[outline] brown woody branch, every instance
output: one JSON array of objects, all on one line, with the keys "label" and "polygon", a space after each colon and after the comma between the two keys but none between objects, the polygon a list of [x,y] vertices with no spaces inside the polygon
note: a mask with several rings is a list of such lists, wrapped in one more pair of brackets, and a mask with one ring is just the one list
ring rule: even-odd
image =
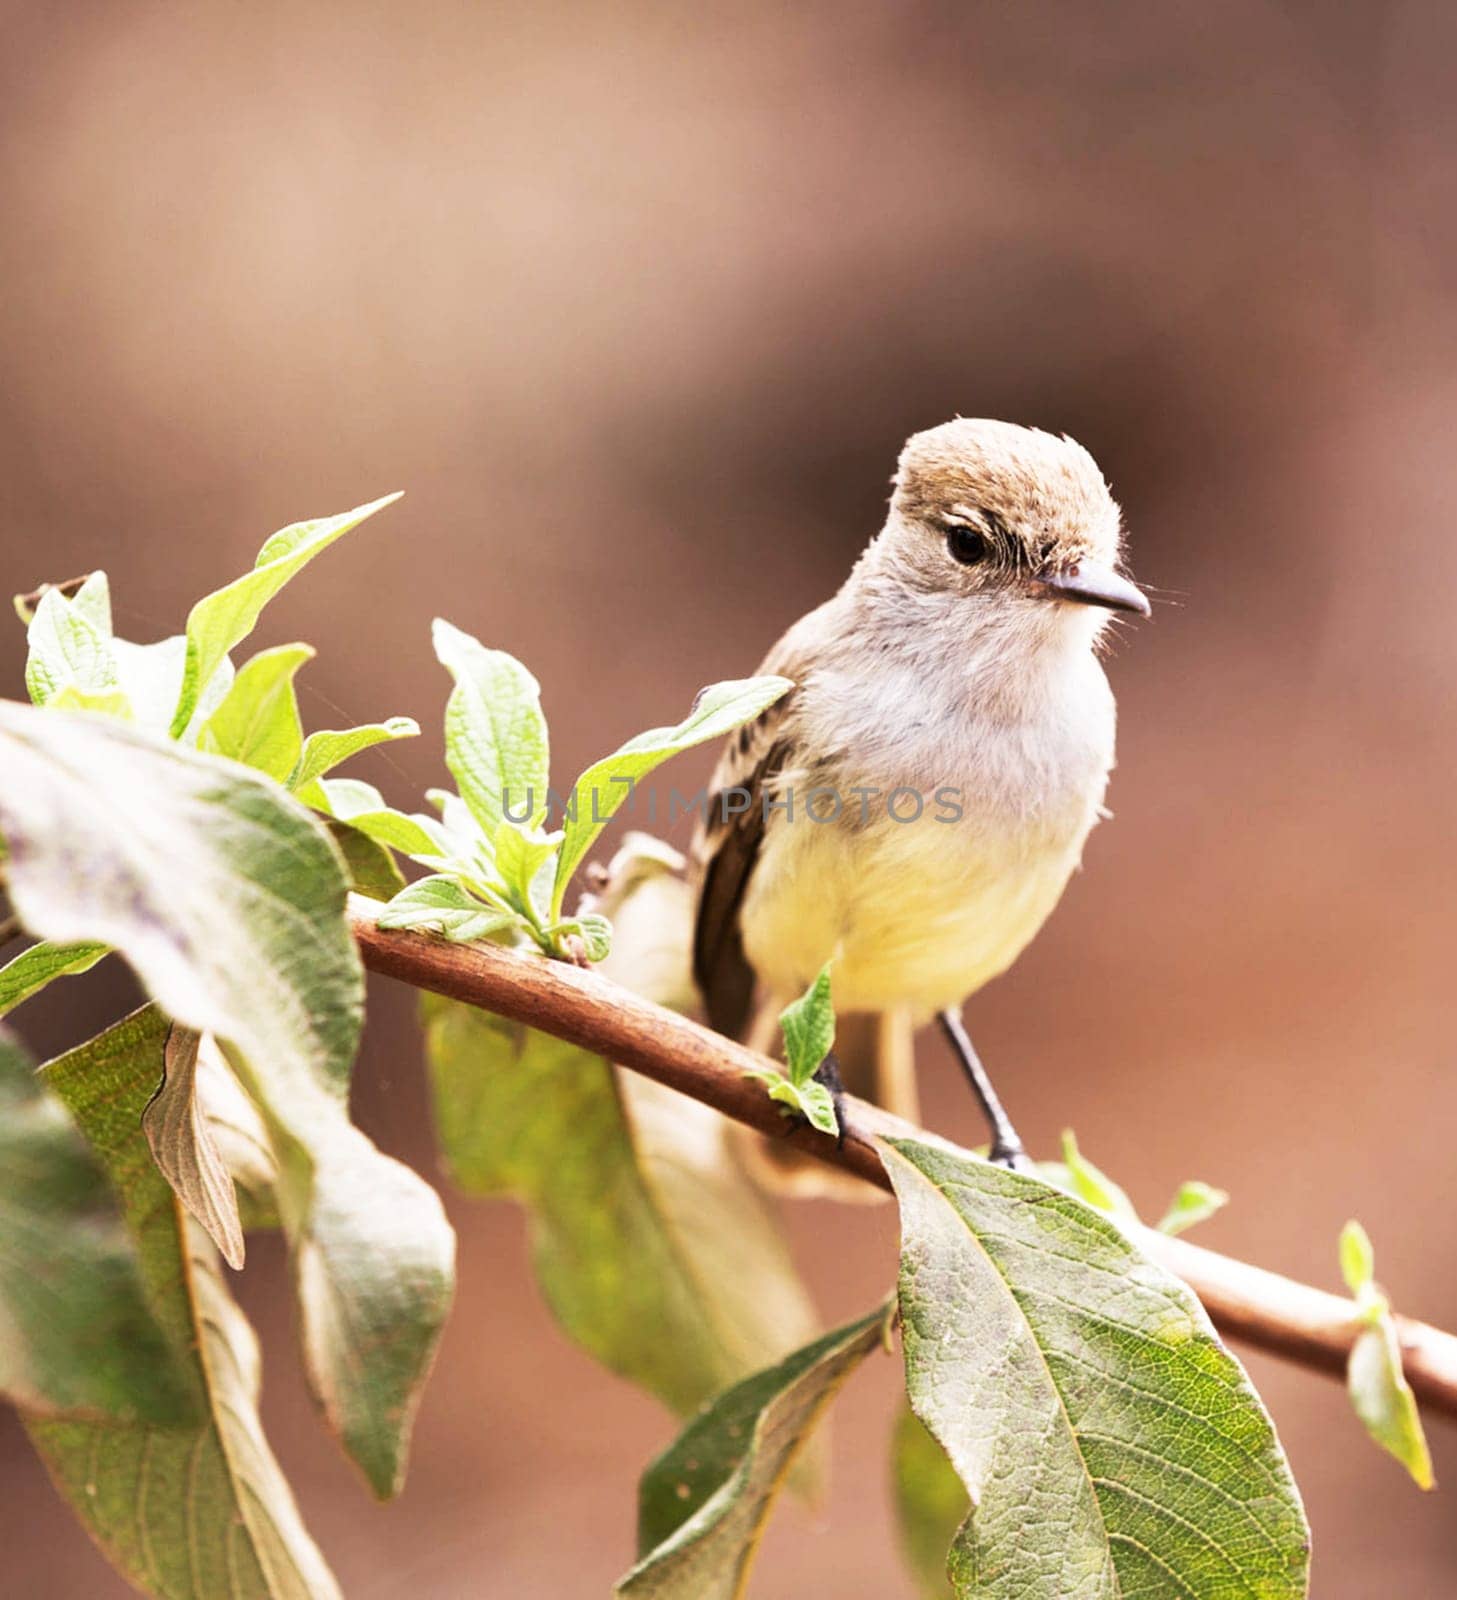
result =
[{"label": "brown woody branch", "polygon": [[[687,1018],[661,1007],[591,971],[490,945],[457,945],[423,934],[379,930],[374,921],[378,903],[353,895],[349,915],[364,962],[371,970],[540,1029],[684,1093],[751,1127],[788,1142],[881,1188],[890,1187],[871,1135],[906,1136],[947,1147],[946,1141],[862,1101],[849,1099],[844,1147],[804,1126],[790,1126],[747,1070],[768,1065],[762,1057]],[[1359,1328],[1352,1301],[1147,1228],[1138,1233],[1142,1248],[1189,1284],[1223,1334],[1308,1367],[1340,1375]],[[1433,1409],[1457,1417],[1457,1336],[1400,1315],[1397,1321],[1406,1374],[1417,1396]]]}]

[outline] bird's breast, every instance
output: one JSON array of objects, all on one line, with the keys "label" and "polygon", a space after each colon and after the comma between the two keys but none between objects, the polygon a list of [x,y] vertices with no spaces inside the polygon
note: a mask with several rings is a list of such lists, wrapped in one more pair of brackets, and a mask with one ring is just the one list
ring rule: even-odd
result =
[{"label": "bird's breast", "polygon": [[773,813],[741,913],[746,952],[762,981],[780,995],[797,994],[832,955],[837,1009],[871,1011],[904,1004],[924,1015],[958,1002],[1011,964],[1056,905],[1099,813],[1113,754],[1112,701],[1095,661],[1096,680],[1034,718],[999,720],[930,704],[925,690],[861,701],[858,727],[844,727],[844,695],[838,736],[823,725],[806,739],[807,746],[840,754],[791,780],[836,791],[843,797],[837,822],[816,822],[800,809]]}]

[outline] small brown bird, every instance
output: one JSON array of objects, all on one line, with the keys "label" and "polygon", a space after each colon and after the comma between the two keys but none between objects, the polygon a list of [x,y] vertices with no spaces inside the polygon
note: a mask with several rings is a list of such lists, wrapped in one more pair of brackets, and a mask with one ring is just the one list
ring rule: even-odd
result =
[{"label": "small brown bird", "polygon": [[722,1032],[767,1047],[777,1012],[831,960],[838,1040],[825,1076],[908,1114],[914,1103],[910,1043],[913,1027],[939,1015],[990,1124],[993,1159],[1018,1165],[1024,1150],[965,1034],[959,1004],[1016,959],[1057,903],[1099,814],[1114,755],[1115,703],[1095,649],[1113,611],[1149,614],[1147,599],[1119,570],[1121,515],[1093,458],[1072,439],[996,421],[959,419],[911,437],[901,455],[887,518],[837,594],[789,628],[758,669],[792,679],[792,691],[728,744],[718,766],[693,851],[698,896],[693,963],[710,1021]]}]

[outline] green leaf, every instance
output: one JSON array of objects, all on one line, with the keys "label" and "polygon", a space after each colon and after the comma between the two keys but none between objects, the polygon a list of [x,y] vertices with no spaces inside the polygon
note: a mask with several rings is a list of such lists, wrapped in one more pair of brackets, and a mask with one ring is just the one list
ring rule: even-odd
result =
[{"label": "green leaf", "polygon": [[497,870],[518,905],[524,910],[530,909],[538,917],[545,912],[549,881],[534,895],[533,889],[545,866],[554,858],[563,838],[560,831],[547,833],[538,828],[521,827],[503,820],[496,828],[494,836],[494,854]]},{"label": "green leaf", "polygon": [[783,1104],[802,1117],[820,1132],[838,1138],[840,1131],[832,1094],[827,1087],[813,1080],[797,1083],[774,1069],[747,1069],[746,1074],[766,1084],[770,1099]]},{"label": "green leaf", "polygon": [[1352,1348],[1348,1363],[1348,1389],[1354,1409],[1373,1440],[1405,1466],[1414,1483],[1426,1491],[1436,1487],[1431,1459],[1414,1394],[1404,1375],[1400,1343],[1393,1318],[1388,1314],[1380,1316],[1360,1333]]},{"label": "green leaf", "polygon": [[163,1052],[164,1078],[143,1113],[142,1124],[154,1161],[183,1205],[206,1232],[231,1267],[238,1271],[244,1264],[244,1238],[234,1183],[213,1136],[197,1087],[198,1051],[202,1036],[191,1030],[176,1025],[170,1030]]},{"label": "green leaf", "polygon": [[45,987],[57,977],[82,973],[97,964],[109,952],[106,945],[93,942],[59,944],[43,941],[31,946],[0,968],[0,1017],[4,1015]]},{"label": "green leaf", "polygon": [[[280,1169],[279,1202],[283,1223],[293,1246],[304,1352],[311,1388],[329,1423],[380,1499],[394,1495],[403,1484],[411,1429],[450,1305],[454,1287],[454,1237],[435,1192],[402,1164],[386,1156],[344,1118],[321,1115],[302,1140],[285,1136],[273,1104],[263,1104]],[[306,1162],[313,1169],[306,1216],[301,1215],[299,1172]],[[257,1075],[246,1081],[258,1102]]]},{"label": "green leaf", "polygon": [[508,927],[519,925],[521,919],[514,913],[487,906],[466,891],[456,879],[440,874],[415,881],[399,892],[378,914],[377,924],[384,929],[417,929],[435,932],[455,942],[467,942],[488,937]]},{"label": "green leaf", "polygon": [[60,688],[46,703],[53,709],[91,712],[124,720],[132,720],[131,706],[125,694],[119,690],[93,691],[84,690],[71,683]]},{"label": "green leaf", "polygon": [[1145,1257],[1115,1223],[1060,1190],[980,1161],[905,1139],[880,1147],[900,1205],[902,1233],[900,1304],[911,1405],[951,1458],[975,1508],[953,1543],[948,1570],[957,1596],[1108,1600],[1132,1594],[1296,1600],[1306,1594],[1308,1535],[1300,1501],[1272,1426],[1241,1368],[1218,1341],[1201,1306],[1186,1286]]},{"label": "green leaf", "polygon": [[580,917],[564,919],[549,930],[554,950],[563,951],[567,938],[572,937],[580,940],[588,961],[597,964],[610,955],[612,939],[612,924],[606,917],[595,913],[588,913]]},{"label": "green leaf", "polygon": [[1080,1152],[1073,1130],[1065,1128],[1061,1137],[1063,1157],[1071,1192],[1098,1210],[1129,1221],[1137,1221],[1137,1213],[1126,1193]]},{"label": "green leaf", "polygon": [[814,1075],[831,1051],[836,1033],[831,991],[830,963],[826,963],[808,990],[783,1010],[779,1019],[784,1040],[787,1075],[771,1069],[751,1069],[747,1074],[767,1084],[770,1098],[789,1107],[819,1131],[835,1138],[841,1134],[830,1089],[815,1080]]},{"label": "green leaf", "polygon": [[202,729],[197,747],[204,752],[221,755],[261,771],[278,783],[285,783],[297,764],[304,741],[293,679],[302,665],[314,657],[315,651],[307,644],[293,644],[266,650],[255,655],[238,671],[228,693]]},{"label": "green leaf", "polygon": [[840,1386],[871,1352],[887,1345],[893,1307],[882,1307],[794,1352],[777,1366],[748,1377],[717,1398],[645,1472],[639,1488],[639,1561],[614,1590],[624,1600],[734,1600],[745,1592],[750,1565],[777,1493],[795,1457]]},{"label": "green leaf", "polygon": [[439,825],[454,842],[458,853],[464,858],[472,856],[479,849],[490,850],[491,840],[483,834],[470,809],[459,795],[444,789],[432,788],[426,790],[426,800],[440,812]]},{"label": "green leaf", "polygon": [[340,515],[290,525],[271,536],[260,550],[253,569],[230,584],[194,604],[186,624],[186,656],[179,696],[169,729],[175,738],[187,728],[200,695],[227,654],[250,634],[265,606],[297,572],[330,544],[400,497],[395,493]]},{"label": "green leaf", "polygon": [[421,861],[453,861],[457,842],[437,820],[422,814],[404,814],[388,806],[377,788],[361,781],[349,779],[319,779],[298,794],[298,798],[381,844]]},{"label": "green leaf", "polygon": [[348,824],[333,818],[327,818],[326,828],[343,857],[351,889],[376,900],[387,901],[406,887],[406,881],[390,849]]},{"label": "green leaf", "polygon": [[1226,1192],[1195,1179],[1182,1184],[1157,1226],[1159,1231],[1171,1235],[1177,1235],[1213,1216],[1228,1203],[1229,1196]]},{"label": "green leaf", "polygon": [[364,725],[346,730],[321,730],[309,735],[304,742],[297,767],[288,780],[288,787],[298,790],[326,774],[356,754],[382,743],[419,736],[419,725],[409,717],[397,716],[380,723]]},{"label": "green leaf", "polygon": [[1374,1286],[1374,1250],[1368,1235],[1360,1223],[1352,1218],[1344,1225],[1339,1241],[1339,1257],[1342,1275],[1351,1294],[1359,1299]]},{"label": "green leaf", "polygon": [[534,825],[545,814],[549,776],[548,728],[540,707],[539,686],[529,671],[509,653],[485,648],[476,639],[438,618],[432,629],[436,656],[456,680],[445,713],[446,762],[486,840],[493,840],[508,804],[515,818],[526,817]]},{"label": "green leaf", "polygon": [[0,1328],[0,1392],[29,1417],[69,1415],[116,1422],[179,1425],[196,1419],[196,1405],[188,1376],[148,1308],[135,1249],[123,1228],[107,1181],[58,1100],[47,1090],[18,1046],[0,1030]]},{"label": "green leaf", "polygon": [[176,635],[144,646],[114,638],[113,647],[119,680],[131,703],[137,724],[153,732],[168,734],[180,693],[187,653],[185,635]]},{"label": "green leaf", "polygon": [[262,1432],[257,1409],[260,1370],[256,1338],[224,1286],[211,1245],[197,1226],[184,1218],[148,1153],[140,1118],[159,1076],[168,1023],[149,1007],[47,1067],[44,1078],[73,1115],[113,1183],[135,1246],[148,1302],[173,1351],[201,1420],[184,1427],[25,1418],[28,1431],[58,1488],[110,1561],[129,1581],[162,1600],[193,1600],[213,1595],[246,1600],[336,1600],[337,1586],[306,1529]]},{"label": "green leaf", "polygon": [[25,673],[27,689],[35,705],[48,705],[68,690],[125,718],[131,710],[122,691],[113,647],[108,582],[104,571],[91,574],[72,600],[57,589],[47,589],[39,600],[28,628],[29,653]]},{"label": "green leaf", "polygon": [[9,885],[16,912],[27,927],[58,940],[96,939],[117,948],[172,1019],[218,1038],[267,1122],[280,1173],[278,1202],[294,1251],[306,1364],[327,1416],[378,1492],[387,1493],[399,1482],[411,1419],[449,1301],[454,1241],[433,1192],[405,1168],[383,1156],[347,1122],[346,1092],[362,1014],[362,971],[344,916],[346,888],[340,859],[317,823],[272,784],[233,765],[167,744],[119,724],[0,703],[0,828],[10,844]]},{"label": "green leaf", "polygon": [[583,771],[572,788],[572,802],[564,826],[564,840],[558,859],[550,911],[551,921],[559,920],[567,884],[608,821],[627,798],[634,785],[670,757],[686,749],[722,737],[761,714],[794,686],[782,677],[765,676],[719,683],[702,690],[685,720],[673,727],[650,729]]},{"label": "green leaf", "polygon": [[892,1465],[894,1499],[902,1548],[922,1600],[946,1600],[953,1594],[946,1574],[947,1552],[970,1507],[967,1491],[940,1445],[908,1407],[901,1412],[893,1432]]},{"label": "green leaf", "polygon": [[1388,1299],[1375,1282],[1374,1250],[1365,1229],[1354,1219],[1345,1224],[1339,1240],[1340,1268],[1366,1326],[1354,1342],[1347,1365],[1348,1390],[1354,1410],[1373,1440],[1405,1467],[1415,1483],[1425,1491],[1435,1487],[1431,1458],[1414,1395],[1404,1373],[1400,1340]]},{"label": "green leaf", "polygon": [[832,1049],[835,1035],[835,1021],[831,992],[830,963],[827,962],[807,991],[783,1010],[779,1019],[784,1041],[788,1077],[798,1086],[807,1083]]},{"label": "green leaf", "polygon": [[[113,641],[122,686],[133,708],[136,724],[159,735],[170,736],[173,717],[181,694],[187,659],[187,638],[177,635],[144,646],[118,638]],[[224,656],[199,695],[190,718],[178,740],[195,747],[203,727],[228,694],[235,676],[231,658]]]},{"label": "green leaf", "polygon": [[437,1129],[448,1172],[458,1186],[472,1195],[511,1195],[529,1208],[536,1279],[564,1332],[602,1363],[685,1414],[735,1378],[780,1355],[813,1326],[812,1311],[793,1270],[771,1209],[732,1160],[721,1119],[704,1107],[548,1036],[457,1004],[423,997]]},{"label": "green leaf", "polygon": [[[36,934],[60,941],[95,940],[117,948],[165,1010],[181,1023],[237,1043],[304,1103],[321,1090],[342,1105],[362,1017],[362,971],[342,914],[346,889],[338,857],[316,823],[271,785],[241,770],[119,724],[0,702],[0,827],[10,844],[9,885],[16,914]],[[268,992],[274,1003],[259,1006],[258,993]]]}]

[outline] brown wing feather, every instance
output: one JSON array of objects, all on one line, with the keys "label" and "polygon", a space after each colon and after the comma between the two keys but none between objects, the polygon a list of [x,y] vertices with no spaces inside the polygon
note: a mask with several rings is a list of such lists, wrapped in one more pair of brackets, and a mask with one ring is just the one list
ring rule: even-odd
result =
[{"label": "brown wing feather", "polygon": [[[741,1038],[748,1023],[756,978],[744,951],[739,915],[764,836],[763,789],[779,774],[794,766],[796,708],[815,655],[806,638],[814,639],[818,613],[810,613],[786,633],[769,652],[758,671],[790,678],[797,686],[728,741],[709,784],[709,801],[694,841],[692,855],[699,887],[694,946],[694,971],[711,1025],[731,1037]],[[725,816],[721,796],[736,787],[749,791],[750,802],[744,810]]]},{"label": "brown wing feather", "polygon": [[[784,772],[799,782],[796,720],[803,694],[812,678],[832,601],[803,617],[779,639],[757,670],[788,678],[797,686],[728,741],[709,784],[709,800],[691,850],[699,890],[694,943],[694,971],[711,1025],[731,1037],[742,1038],[750,1016],[756,978],[743,948],[740,912],[764,837],[763,789]],[[743,811],[725,816],[720,796],[735,787],[749,791],[750,803]]]},{"label": "brown wing feather", "polygon": [[[711,1026],[730,1037],[740,1037],[748,1022],[756,978],[744,952],[738,912],[758,856],[764,832],[763,787],[783,768],[791,745],[785,738],[771,738],[765,750],[764,730],[730,746],[718,768],[693,853],[701,871],[694,942],[694,971]],[[751,796],[747,808],[725,816],[722,798],[726,791],[742,788]],[[773,729],[783,727],[779,705],[764,715],[773,719]]]}]

